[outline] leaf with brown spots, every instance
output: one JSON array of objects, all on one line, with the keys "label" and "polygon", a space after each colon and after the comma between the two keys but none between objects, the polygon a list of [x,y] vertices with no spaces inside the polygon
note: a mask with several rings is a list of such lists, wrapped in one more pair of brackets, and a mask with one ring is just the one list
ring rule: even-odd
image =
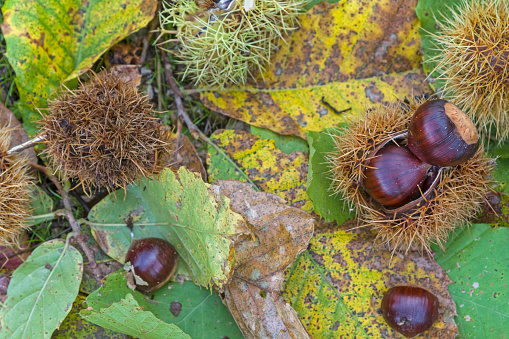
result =
[{"label": "leaf with brown spots", "polygon": [[231,209],[243,215],[253,232],[256,239],[246,236],[235,242],[236,263],[233,278],[224,291],[224,301],[227,305],[246,338],[278,338],[282,339],[295,338],[310,338],[295,312],[278,293],[283,288],[284,270],[294,261],[298,254],[305,250],[313,233],[314,221],[311,215],[299,209],[287,206],[284,200],[273,194],[255,191],[247,184],[234,181],[218,181],[222,194],[231,199]]},{"label": "leaf with brown spots", "polygon": [[320,232],[311,241],[309,250],[303,253],[288,271],[283,295],[295,309],[309,332],[317,338],[400,338],[400,335],[387,326],[381,314],[380,307],[384,292],[394,285],[409,284],[424,287],[436,295],[440,303],[439,318],[430,330],[424,333],[426,338],[453,338],[459,333],[453,318],[456,314],[456,307],[448,291],[448,285],[452,283],[447,274],[433,258],[424,257],[415,252],[409,252],[407,256],[397,255],[391,258],[391,253],[388,249],[375,247],[374,241],[376,234],[367,231],[344,232],[348,228],[357,226],[353,222],[339,227],[335,224],[320,225]]},{"label": "leaf with brown spots", "polygon": [[270,129],[281,134],[290,134],[302,137],[309,131],[320,131],[344,121],[344,117],[333,112],[350,108],[354,114],[364,111],[365,106],[373,103],[388,102],[397,97],[430,91],[421,67],[420,39],[418,34],[419,22],[414,11],[417,0],[368,0],[352,1],[342,0],[334,4],[319,3],[301,18],[301,28],[293,33],[279,51],[272,57],[269,71],[259,77],[257,85],[251,84],[241,88],[232,88],[225,91],[207,91],[202,93],[202,101],[211,109],[256,126]]},{"label": "leaf with brown spots", "polygon": [[154,15],[157,4],[157,0],[46,0],[42,1],[30,0],[7,0],[2,9],[4,17],[2,29],[7,47],[7,57],[16,74],[16,83],[20,96],[19,109],[24,120],[24,125],[29,135],[36,134],[36,122],[41,118],[35,107],[44,109],[48,97],[64,82],[73,87],[69,81],[86,72],[102,54],[119,41],[148,24]]}]

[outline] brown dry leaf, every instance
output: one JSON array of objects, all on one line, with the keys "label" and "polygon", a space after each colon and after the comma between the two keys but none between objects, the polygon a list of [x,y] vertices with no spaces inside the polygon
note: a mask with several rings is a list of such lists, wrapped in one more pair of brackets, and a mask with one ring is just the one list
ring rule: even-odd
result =
[{"label": "brown dry leaf", "polygon": [[380,307],[384,292],[394,285],[410,284],[426,288],[440,300],[439,317],[431,329],[422,334],[428,338],[455,338],[458,332],[454,319],[456,312],[456,306],[448,290],[448,285],[452,283],[447,274],[433,258],[421,255],[417,252],[410,252],[406,255],[396,254],[393,258],[389,249],[380,247],[374,242],[376,234],[366,229],[346,231],[357,226],[356,222],[352,221],[339,226],[335,223],[320,222],[317,226],[317,234],[311,239],[309,250],[303,253],[288,271],[283,295],[292,305],[311,334],[317,338],[400,338],[402,337],[388,326],[381,315]]},{"label": "brown dry leaf", "polygon": [[[175,151],[169,160],[171,164],[166,164],[176,170],[182,166],[193,172],[199,173],[204,181],[207,182],[207,173],[199,156],[194,146],[187,136],[183,135],[181,136],[179,148]],[[171,140],[176,144],[177,138],[177,134],[173,134]],[[175,149],[175,146],[171,148]]]},{"label": "brown dry leaf", "polygon": [[295,312],[278,293],[283,287],[285,269],[293,262],[298,255],[306,249],[313,234],[314,220],[311,215],[304,211],[287,205],[283,199],[273,194],[254,191],[249,184],[233,181],[216,181],[221,189],[221,193],[231,199],[231,208],[245,218],[256,239],[245,236],[235,243],[236,262],[233,278],[225,290],[224,301],[227,305],[246,338],[310,338]]},{"label": "brown dry leaf", "polygon": [[[12,128],[10,148],[21,144],[29,140],[28,136],[21,124],[16,118],[12,112],[0,101],[0,126],[5,126],[7,125]],[[35,151],[33,147],[32,147],[20,152],[29,158],[31,162],[37,163],[37,156]]]},{"label": "brown dry leaf", "polygon": [[122,79],[126,83],[131,83],[137,87],[141,84],[142,77],[138,70],[138,65],[113,65],[108,71],[104,70],[107,72],[109,71],[111,75],[114,75]]}]

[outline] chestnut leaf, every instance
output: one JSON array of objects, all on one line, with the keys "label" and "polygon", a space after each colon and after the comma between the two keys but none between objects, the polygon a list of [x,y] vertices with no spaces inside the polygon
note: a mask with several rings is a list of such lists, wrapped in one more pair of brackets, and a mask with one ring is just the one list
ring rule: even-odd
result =
[{"label": "chestnut leaf", "polygon": [[125,192],[121,190],[111,193],[91,210],[89,217],[93,236],[104,251],[117,261],[124,263],[124,259],[131,242],[131,235],[126,223],[132,223],[135,238],[157,237],[169,241],[176,249],[179,254],[179,269],[186,268],[193,278],[194,282],[202,286],[209,287],[214,284],[220,289],[230,278],[234,258],[233,243],[238,236],[249,232],[240,215],[232,211],[229,206],[229,199],[219,194],[217,187],[204,183],[199,175],[181,167],[175,175],[170,169],[165,169],[158,178],[147,178],[140,180],[138,184],[130,185]]},{"label": "chestnut leaf", "polygon": [[[308,212],[312,211],[311,203],[307,198],[305,190],[306,184],[308,156],[304,150],[303,140],[297,141],[298,137],[280,136],[274,133],[264,132],[258,136],[241,131],[231,130],[219,130],[211,135],[211,140],[224,151],[228,159],[216,149],[209,146],[207,159],[209,179],[212,184],[217,180],[237,180],[245,182],[251,181],[262,191],[276,194],[287,201],[291,206],[303,209]],[[276,138],[280,140],[266,140],[267,137]],[[237,168],[231,163],[234,162]]]},{"label": "chestnut leaf", "polygon": [[2,328],[2,338],[35,338],[50,337],[53,331],[59,326],[71,309],[72,304],[78,294],[83,271],[83,260],[81,254],[72,246],[60,239],[55,239],[44,243],[37,247],[29,258],[13,273],[7,293],[7,299],[0,312],[0,316]]},{"label": "chestnut leaf", "polygon": [[327,5],[324,1],[310,9],[301,19],[301,27],[289,36],[278,51],[272,54],[267,71],[257,76],[256,83],[250,82],[243,86],[236,86],[223,91],[204,88],[201,92],[201,101],[209,109],[258,127],[267,128],[284,135],[292,135],[304,138],[309,131],[319,131],[347,120],[346,114],[335,113],[350,108],[352,114],[358,114],[374,103],[382,103],[414,93],[430,92],[421,65],[419,22],[414,12],[418,0],[396,1],[352,1],[330,4],[333,0]]},{"label": "chestnut leaf", "polygon": [[[106,276],[104,285],[87,296],[85,308],[91,307],[95,310],[108,307],[110,303],[119,302],[128,294],[132,294],[137,303],[143,310],[153,313],[155,317],[167,323],[175,324],[183,331],[193,338],[220,338],[227,337],[231,339],[238,339],[243,338],[239,329],[229,312],[216,293],[207,290],[189,281],[183,283],[171,282],[167,288],[162,288],[154,292],[149,298],[140,292],[130,290],[126,283],[125,274],[122,270]],[[176,317],[172,312],[172,306],[176,303],[180,304],[180,311]],[[87,311],[81,313],[86,316]]]},{"label": "chestnut leaf", "polygon": [[501,338],[509,333],[509,309],[507,287],[507,277],[509,273],[509,267],[507,263],[507,248],[509,241],[509,227],[495,227],[485,224],[474,224],[469,227],[452,233],[443,253],[439,252],[437,247],[436,261],[446,271],[454,284],[449,285],[449,289],[452,299],[456,302],[458,315],[455,319],[461,336],[465,338]]},{"label": "chestnut leaf", "polygon": [[316,212],[327,221],[336,221],[340,225],[348,219],[355,217],[355,213],[349,210],[348,206],[340,195],[334,195],[330,188],[332,182],[326,157],[335,147],[334,141],[327,131],[322,132],[308,132],[308,141],[310,149],[310,154],[308,178],[307,191],[308,198],[313,202],[313,207]]},{"label": "chestnut leaf", "polygon": [[234,181],[217,181],[222,193],[231,199],[232,209],[243,215],[251,226],[256,239],[246,236],[241,237],[235,244],[236,259],[235,270],[232,280],[225,288],[224,300],[229,309],[246,338],[311,338],[299,319],[296,312],[284,299],[279,293],[282,289],[284,278],[284,271],[308,245],[314,229],[314,220],[311,215],[300,209],[288,206],[284,200],[273,194],[255,191],[247,184]]},{"label": "chestnut leaf", "polygon": [[132,33],[147,25],[154,15],[157,7],[157,0],[108,0],[71,1],[47,0],[43,2],[32,0],[6,0],[2,9],[4,17],[2,28],[4,35],[10,64],[16,73],[16,84],[20,94],[18,108],[24,120],[24,126],[29,135],[36,135],[36,125],[41,113],[35,109],[47,106],[47,99],[63,82],[71,89],[77,82],[69,83],[69,81],[84,73],[112,46]]},{"label": "chestnut leaf", "polygon": [[81,314],[85,319],[100,326],[138,338],[145,339],[171,338],[176,339],[191,339],[191,337],[183,332],[177,325],[166,323],[154,316],[151,312],[145,311],[139,306],[138,302],[134,299],[133,295],[129,293],[123,299],[118,302],[112,303],[109,307],[91,310],[84,310]]}]

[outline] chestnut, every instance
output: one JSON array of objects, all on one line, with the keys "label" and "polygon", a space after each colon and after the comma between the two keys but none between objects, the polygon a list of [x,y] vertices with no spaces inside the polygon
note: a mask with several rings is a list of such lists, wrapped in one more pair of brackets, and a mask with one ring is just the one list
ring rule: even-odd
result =
[{"label": "chestnut", "polygon": [[424,103],[417,108],[408,126],[408,146],[411,152],[418,158],[424,162],[437,166],[444,167],[454,166],[463,163],[472,157],[477,152],[479,137],[477,131],[473,123],[469,117],[455,105],[445,100],[432,100]]},{"label": "chestnut", "polygon": [[388,325],[393,329],[407,337],[411,338],[429,329],[438,317],[439,302],[435,295],[425,289],[415,286],[396,286],[389,289],[384,295],[381,306],[383,316]]},{"label": "chestnut", "polygon": [[413,155],[408,148],[394,144],[388,144],[375,153],[372,159],[367,162],[363,168],[364,177],[361,182],[363,188],[374,200],[387,207],[399,207],[409,202],[419,191],[421,185],[426,178],[426,174],[431,165],[423,162]]},{"label": "chestnut", "polygon": [[140,284],[137,280],[136,287],[141,293],[149,294],[161,287],[168,282],[174,273],[177,267],[178,258],[178,254],[174,247],[166,240],[158,238],[151,237],[133,240],[127,253],[125,261],[130,263],[135,275],[143,280],[146,284]]}]

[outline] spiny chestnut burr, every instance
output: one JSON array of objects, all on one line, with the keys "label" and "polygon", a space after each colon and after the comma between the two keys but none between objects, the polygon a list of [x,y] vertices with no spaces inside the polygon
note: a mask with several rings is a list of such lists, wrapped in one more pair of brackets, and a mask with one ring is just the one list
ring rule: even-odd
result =
[{"label": "spiny chestnut burr", "polygon": [[426,173],[431,166],[417,158],[405,147],[394,144],[389,144],[380,149],[363,169],[364,177],[362,181],[362,185],[366,192],[375,200],[384,206],[393,207],[399,207],[410,201],[419,192],[419,188],[426,178]]},{"label": "spiny chestnut burr", "polygon": [[473,156],[477,150],[479,138],[477,131],[473,123],[468,116],[455,105],[445,100],[432,100],[424,103],[417,108],[408,126],[408,146],[411,152],[419,159],[429,164],[437,166],[446,167],[462,164]]},{"label": "spiny chestnut burr", "polygon": [[146,285],[136,282],[136,287],[141,293],[149,294],[161,287],[168,282],[174,273],[177,267],[178,258],[178,254],[174,247],[167,241],[163,239],[150,237],[136,240],[133,240],[126,256],[125,263],[130,262],[135,275],[146,283]]},{"label": "spiny chestnut burr", "polygon": [[381,306],[383,316],[388,325],[395,330],[409,338],[411,338],[429,329],[438,317],[439,300],[432,293],[425,289],[415,286],[396,286],[389,289],[384,295]]}]

